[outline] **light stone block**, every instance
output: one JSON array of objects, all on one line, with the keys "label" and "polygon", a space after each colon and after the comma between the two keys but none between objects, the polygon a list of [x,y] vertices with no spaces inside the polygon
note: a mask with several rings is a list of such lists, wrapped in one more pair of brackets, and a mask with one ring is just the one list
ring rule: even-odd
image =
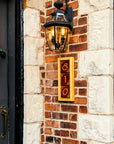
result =
[{"label": "light stone block", "polygon": [[25,66],[24,73],[24,78],[25,76],[24,80],[24,84],[25,88],[24,89],[24,93],[28,94],[32,93],[33,94],[37,94],[41,92],[40,85],[40,74],[39,67],[37,66]]},{"label": "light stone block", "polygon": [[113,7],[113,0],[79,0],[79,15],[81,15],[91,13],[95,11],[98,11],[103,9],[110,8],[112,9]]},{"label": "light stone block", "polygon": [[26,95],[25,93],[24,98],[24,122],[28,123],[33,122],[39,122],[43,121],[43,113],[44,115],[43,110],[43,103],[44,105],[43,101],[44,103],[43,95]]},{"label": "light stone block", "polygon": [[43,47],[40,51],[39,49],[38,56],[38,65],[41,66],[44,64],[44,54]]},{"label": "light stone block", "polygon": [[113,50],[108,49],[106,50],[90,51],[85,51],[80,53],[79,60],[79,72],[81,77],[84,77],[94,75],[113,75]]},{"label": "light stone block", "polygon": [[94,141],[89,141],[88,144],[105,144],[100,142]]},{"label": "light stone block", "polygon": [[42,49],[41,48],[39,48],[44,46],[44,39],[42,38],[43,39],[38,39],[31,37],[26,36],[24,39],[24,64],[27,65],[38,65],[39,60],[40,50],[38,49]]},{"label": "light stone block", "polygon": [[89,27],[88,25],[88,49],[93,50],[99,49],[103,49],[112,48],[113,50],[113,10],[107,9],[105,10],[104,10],[92,13],[93,14],[89,14],[88,23]]},{"label": "light stone block", "polygon": [[93,77],[88,77],[88,82],[89,88],[88,92],[89,92],[88,102],[89,108],[88,106],[88,111],[89,113],[100,114],[112,114],[114,113],[113,108],[113,78],[109,76],[91,76]]},{"label": "light stone block", "polygon": [[24,35],[32,36],[33,37],[37,37],[38,38],[40,34],[40,12],[37,10],[29,8],[26,8],[24,11]]},{"label": "light stone block", "polygon": [[114,140],[113,134],[114,128],[114,124],[113,126],[114,121],[114,117],[110,116],[103,116],[95,115],[83,114],[79,114],[78,119],[78,124],[79,122],[78,129],[78,138],[86,140],[91,140],[107,143],[113,142]]},{"label": "light stone block", "polygon": [[38,123],[34,124],[36,123],[32,124],[24,124],[24,139],[23,137],[24,144],[40,144],[40,124],[36,124]]},{"label": "light stone block", "polygon": [[29,7],[35,9],[44,11],[45,6],[45,2],[44,4],[45,0],[26,0],[26,4],[28,8]]}]

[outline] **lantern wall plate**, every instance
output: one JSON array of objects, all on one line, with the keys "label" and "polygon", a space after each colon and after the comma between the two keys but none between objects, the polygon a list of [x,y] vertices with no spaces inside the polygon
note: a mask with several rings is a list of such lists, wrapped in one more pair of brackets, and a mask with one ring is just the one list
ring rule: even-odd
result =
[{"label": "lantern wall plate", "polygon": [[58,58],[58,101],[74,101],[74,57],[67,57],[65,58]]}]

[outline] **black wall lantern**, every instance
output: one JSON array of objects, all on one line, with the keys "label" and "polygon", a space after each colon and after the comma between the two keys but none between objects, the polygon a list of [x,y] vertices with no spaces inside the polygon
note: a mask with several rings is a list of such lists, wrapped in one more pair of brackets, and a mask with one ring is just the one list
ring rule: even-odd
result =
[{"label": "black wall lantern", "polygon": [[73,28],[73,12],[72,7],[68,8],[68,5],[67,0],[65,0],[66,4],[66,9],[64,10],[60,8],[63,7],[63,3],[58,0],[58,1],[54,3],[54,5],[57,9],[57,10],[50,14],[48,18],[47,23],[44,24],[44,26],[46,29],[46,37],[49,48],[51,51],[60,52],[64,52],[66,49],[66,45],[68,44],[70,37],[71,32]]}]

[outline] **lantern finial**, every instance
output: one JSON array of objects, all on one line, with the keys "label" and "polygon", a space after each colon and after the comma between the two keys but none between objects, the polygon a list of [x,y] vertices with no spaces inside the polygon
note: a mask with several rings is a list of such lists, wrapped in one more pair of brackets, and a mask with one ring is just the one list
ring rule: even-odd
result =
[{"label": "lantern finial", "polygon": [[59,8],[63,7],[63,3],[59,0],[55,2],[54,5],[57,9],[61,9]]}]

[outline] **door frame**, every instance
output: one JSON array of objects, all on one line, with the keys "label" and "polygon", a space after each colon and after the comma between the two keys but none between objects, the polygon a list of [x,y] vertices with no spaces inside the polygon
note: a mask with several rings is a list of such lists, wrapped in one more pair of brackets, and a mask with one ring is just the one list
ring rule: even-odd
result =
[{"label": "door frame", "polygon": [[9,111],[8,109],[9,115],[9,121],[8,125],[9,133],[9,144],[23,144],[23,127],[24,109],[24,67],[24,47],[23,28],[23,0],[9,0],[8,9],[8,37],[9,61],[9,65],[8,69],[9,71],[8,75],[9,75],[8,85],[9,103]]}]

